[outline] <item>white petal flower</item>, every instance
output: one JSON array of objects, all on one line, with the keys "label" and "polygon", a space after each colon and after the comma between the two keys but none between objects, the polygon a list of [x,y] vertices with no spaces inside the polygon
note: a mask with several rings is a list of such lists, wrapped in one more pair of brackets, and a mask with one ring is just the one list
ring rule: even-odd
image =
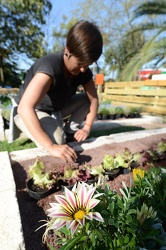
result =
[{"label": "white petal flower", "polygon": [[85,218],[90,220],[94,219],[98,221],[103,222],[103,219],[99,212],[91,212],[90,210],[96,206],[96,205],[101,201],[95,198],[98,197],[102,195],[102,194],[93,195],[96,189],[97,188],[92,186],[94,185],[89,185],[85,183],[82,183],[78,182],[80,183],[74,185],[73,189],[71,191],[65,187],[65,190],[64,195],[55,195],[55,200],[56,198],[57,203],[50,203],[51,207],[48,211],[49,212],[48,216],[53,220],[53,223],[49,223],[50,227],[50,229],[55,229],[57,230],[66,225],[71,231],[72,234],[74,234],[78,227],[80,225],[84,226],[85,222]]}]

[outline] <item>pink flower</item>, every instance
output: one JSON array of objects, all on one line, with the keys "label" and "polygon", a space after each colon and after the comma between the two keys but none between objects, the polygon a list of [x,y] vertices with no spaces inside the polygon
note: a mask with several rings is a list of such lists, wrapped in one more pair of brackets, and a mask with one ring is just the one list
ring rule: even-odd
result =
[{"label": "pink flower", "polygon": [[91,212],[89,211],[97,205],[100,201],[101,200],[95,199],[103,194],[98,194],[94,195],[94,193],[96,189],[97,188],[92,186],[94,185],[89,185],[83,182],[82,183],[78,182],[80,183],[74,185],[73,189],[71,191],[65,187],[64,195],[55,195],[55,200],[56,198],[57,203],[50,203],[51,207],[48,211],[49,212],[48,216],[51,218],[52,222],[51,224],[49,221],[49,225],[51,225],[50,229],[55,229],[57,230],[61,228],[66,225],[71,231],[72,234],[74,234],[78,227],[80,225],[84,226],[85,222],[85,218],[90,220],[94,219],[98,221],[103,222],[103,218],[101,217],[100,213],[96,212]]}]

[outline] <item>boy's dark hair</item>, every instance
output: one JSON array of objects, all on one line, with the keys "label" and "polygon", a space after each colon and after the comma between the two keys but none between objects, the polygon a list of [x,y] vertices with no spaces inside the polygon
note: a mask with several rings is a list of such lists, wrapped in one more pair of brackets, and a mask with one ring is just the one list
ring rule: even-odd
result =
[{"label": "boy's dark hair", "polygon": [[103,41],[101,33],[97,26],[94,23],[83,20],[82,20],[78,22],[69,30],[67,37],[66,45],[70,53],[78,59],[81,63],[86,64],[90,64],[89,65],[98,60],[102,52]]}]

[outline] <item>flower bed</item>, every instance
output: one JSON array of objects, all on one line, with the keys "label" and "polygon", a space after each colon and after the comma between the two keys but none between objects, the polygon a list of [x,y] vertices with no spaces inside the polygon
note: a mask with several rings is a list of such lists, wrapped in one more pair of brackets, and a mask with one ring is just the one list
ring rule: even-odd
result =
[{"label": "flower bed", "polygon": [[120,189],[120,195],[110,189],[108,184],[103,184],[95,188],[84,183],[75,184],[72,191],[65,189],[64,195],[55,195],[55,202],[50,204],[52,208],[48,209],[50,220],[45,222],[46,230],[43,238],[47,243],[47,238],[51,231],[53,241],[49,245],[51,249],[59,249],[63,250],[78,249],[82,250],[97,249],[120,249],[124,248],[129,249],[148,249],[146,250],[163,249],[166,245],[166,225],[165,206],[166,197],[165,192],[161,187],[166,186],[166,169],[151,167],[147,172],[141,169],[134,171],[129,187],[123,182],[123,188]]},{"label": "flower bed", "polygon": [[[26,182],[28,178],[27,171],[28,171],[28,167],[34,163],[36,159],[32,159],[25,161],[19,162],[15,162],[12,166],[16,183],[17,191],[17,195],[20,209],[24,235],[25,239],[26,250],[33,250],[31,249],[39,250],[43,250],[48,249],[46,245],[42,244],[42,236],[45,230],[44,228],[41,229],[35,232],[35,230],[42,224],[38,222],[47,218],[46,213],[50,207],[49,203],[54,201],[54,195],[52,194],[38,202],[30,198],[26,190]],[[119,143],[114,143],[110,145],[105,145],[94,149],[88,150],[83,151],[78,153],[78,160],[77,164],[80,165],[86,162],[91,165],[95,165],[101,163],[103,158],[106,154],[110,154],[115,155],[115,153],[122,153],[126,147],[127,148],[130,149],[132,153],[140,152],[143,150],[147,151],[149,149],[153,146],[160,142],[162,138],[166,139],[166,135],[157,135],[159,136],[154,136],[144,139],[140,139],[128,142],[117,144]],[[127,174],[120,175],[112,181],[109,182],[111,189],[119,191],[122,186],[122,179],[128,186],[130,182],[130,177],[131,173]],[[47,167],[47,170],[52,169],[60,171],[59,170],[64,163],[62,161],[52,157],[42,157],[42,160]],[[48,242],[51,243],[54,241],[53,235],[51,233],[48,238]],[[61,191],[56,194],[62,193]]]}]

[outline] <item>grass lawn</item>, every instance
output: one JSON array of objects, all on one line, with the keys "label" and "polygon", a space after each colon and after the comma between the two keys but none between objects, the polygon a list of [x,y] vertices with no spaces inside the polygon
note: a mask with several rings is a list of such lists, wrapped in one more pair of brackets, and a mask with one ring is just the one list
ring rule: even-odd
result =
[{"label": "grass lawn", "polygon": [[112,134],[120,133],[125,132],[137,131],[141,130],[145,130],[146,129],[141,127],[135,126],[120,126],[118,127],[117,127],[105,130],[91,131],[90,136],[89,134],[89,138],[94,138],[92,137],[96,138],[100,136],[106,136]]},{"label": "grass lawn", "polygon": [[22,138],[24,139],[19,139],[13,142],[14,143],[9,143],[6,141],[0,141],[0,152],[4,151],[8,151],[9,152],[21,150],[25,149],[34,148],[36,147],[35,143],[34,143],[30,140],[26,138]]},{"label": "grass lawn", "polygon": [[[15,151],[26,149],[34,148],[36,147],[35,143],[34,143],[30,140],[26,138],[22,138],[24,139],[19,139],[13,142],[14,143],[9,143],[6,141],[0,141],[0,152],[5,151],[6,151],[10,152]],[[90,133],[89,138],[96,138],[100,136],[106,136],[112,134],[118,133],[125,132],[133,131],[144,130],[144,128],[135,126],[121,126],[114,128],[105,130],[93,131]]]}]

